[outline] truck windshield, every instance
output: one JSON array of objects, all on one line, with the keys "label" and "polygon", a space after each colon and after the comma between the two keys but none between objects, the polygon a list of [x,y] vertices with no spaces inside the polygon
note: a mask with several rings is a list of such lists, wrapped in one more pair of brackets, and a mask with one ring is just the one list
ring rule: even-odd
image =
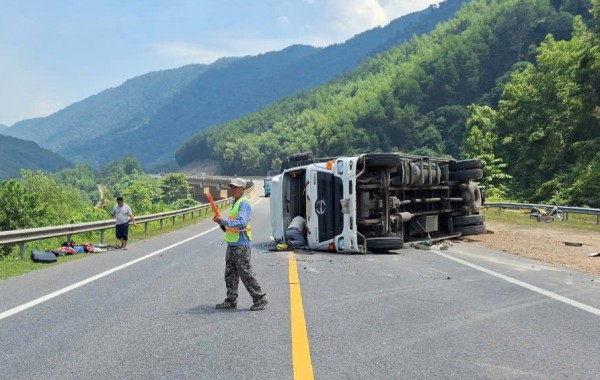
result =
[{"label": "truck windshield", "polygon": [[343,215],[341,209],[341,202],[343,195],[343,184],[342,180],[330,173],[322,172],[317,173],[317,199],[315,202],[315,212],[317,216],[319,232],[319,242],[330,240],[343,232]]}]

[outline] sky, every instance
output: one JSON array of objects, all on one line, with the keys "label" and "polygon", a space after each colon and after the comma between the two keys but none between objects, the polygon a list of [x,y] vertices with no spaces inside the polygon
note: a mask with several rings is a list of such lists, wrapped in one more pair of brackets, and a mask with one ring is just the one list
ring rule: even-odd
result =
[{"label": "sky", "polygon": [[118,86],[128,79],[153,71],[177,68],[187,64],[201,63],[208,64],[222,57],[244,56],[279,50],[294,44],[325,46],[346,41],[354,35],[377,26],[382,26],[403,15],[424,9],[441,1],[421,0],[0,0],[0,124],[11,126],[19,120],[47,116],[69,105],[109,88]]}]

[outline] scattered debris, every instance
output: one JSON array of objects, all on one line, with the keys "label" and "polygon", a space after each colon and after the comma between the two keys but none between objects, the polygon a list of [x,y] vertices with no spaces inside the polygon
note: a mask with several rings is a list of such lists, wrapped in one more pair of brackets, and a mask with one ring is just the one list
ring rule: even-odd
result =
[{"label": "scattered debris", "polygon": [[587,255],[590,257],[598,257],[600,256],[600,252],[595,252],[597,253],[591,253]]},{"label": "scattered debris", "polygon": [[435,245],[436,247],[437,248],[441,250],[446,250],[450,248],[451,247],[453,247],[453,243],[449,241],[442,241],[442,242]]},{"label": "scattered debris", "polygon": [[427,238],[425,241],[418,242],[411,244],[411,248],[412,247],[416,249],[429,250],[433,249],[446,250],[454,245],[453,243],[447,240],[443,240],[435,239],[431,240]]},{"label": "scattered debris", "polygon": [[428,245],[424,243],[426,242],[419,242],[417,243],[410,244],[412,245],[410,246],[416,249],[429,250],[431,250],[431,246],[430,244]]},{"label": "scattered debris", "polygon": [[563,241],[563,242],[566,246],[581,247],[583,244],[582,243],[572,242]]}]

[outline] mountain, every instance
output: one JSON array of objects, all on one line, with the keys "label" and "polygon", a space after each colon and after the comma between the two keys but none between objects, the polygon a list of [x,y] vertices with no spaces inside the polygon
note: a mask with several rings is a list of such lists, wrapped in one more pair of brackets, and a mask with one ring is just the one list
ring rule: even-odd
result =
[{"label": "mountain", "polygon": [[[321,48],[297,45],[278,51],[247,57],[223,59],[209,65],[192,65],[176,69],[151,73],[134,78],[115,88],[107,90],[72,105],[48,117],[22,121],[5,130],[5,134],[34,141],[55,151],[69,151],[68,157],[76,162],[85,162],[97,167],[128,154],[134,155],[146,167],[175,160],[175,150],[185,141],[206,128],[233,120],[262,108],[284,97],[318,86],[344,74],[368,58],[406,41],[416,35],[429,33],[440,22],[451,18],[467,0],[448,0],[422,11],[410,14],[393,21],[385,27],[378,27],[355,36],[344,43]],[[73,149],[74,146],[94,147],[92,149]]]},{"label": "mountain", "polygon": [[8,126],[3,124],[0,124],[0,131],[5,130],[3,129],[8,128]]},{"label": "mountain", "polygon": [[[287,98],[237,120],[205,130],[183,144],[176,154],[180,167],[196,161],[214,160],[221,166],[222,174],[263,175],[269,170],[277,168],[289,154],[308,151],[320,157],[371,151],[402,151],[431,156],[445,155],[459,158],[465,154],[465,141],[468,133],[467,122],[473,103],[495,108],[509,78],[535,62],[538,46],[548,38],[558,41],[570,40],[573,30],[574,15],[565,11],[559,0],[554,8],[547,0],[481,0],[467,3],[453,19],[441,24],[429,35],[418,37],[407,43],[390,49],[368,60],[346,75],[318,88]],[[518,142],[543,140],[546,132],[538,131]],[[593,76],[591,68],[580,80]],[[581,61],[593,67],[591,57]],[[539,128],[544,123],[534,123],[531,128]],[[579,58],[579,51],[570,55]],[[557,138],[553,142],[565,140]]]},{"label": "mountain", "polygon": [[7,136],[0,135],[0,180],[19,177],[21,169],[41,170],[54,172],[66,168],[75,166],[63,157],[47,149],[41,147],[34,142],[24,140]]}]

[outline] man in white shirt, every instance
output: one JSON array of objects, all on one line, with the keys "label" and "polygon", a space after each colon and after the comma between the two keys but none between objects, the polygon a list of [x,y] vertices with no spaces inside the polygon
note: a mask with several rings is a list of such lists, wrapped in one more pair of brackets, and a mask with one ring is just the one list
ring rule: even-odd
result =
[{"label": "man in white shirt", "polygon": [[288,244],[295,248],[303,247],[307,245],[307,241],[305,237],[306,227],[306,219],[299,215],[294,217],[285,232],[285,236]]},{"label": "man in white shirt", "polygon": [[128,232],[129,225],[130,219],[134,227],[136,224],[135,219],[131,209],[128,205],[124,203],[123,197],[120,196],[116,198],[118,204],[114,206],[112,214],[116,221],[116,225],[115,230],[116,234],[116,238],[121,241],[121,249],[127,250]]}]

